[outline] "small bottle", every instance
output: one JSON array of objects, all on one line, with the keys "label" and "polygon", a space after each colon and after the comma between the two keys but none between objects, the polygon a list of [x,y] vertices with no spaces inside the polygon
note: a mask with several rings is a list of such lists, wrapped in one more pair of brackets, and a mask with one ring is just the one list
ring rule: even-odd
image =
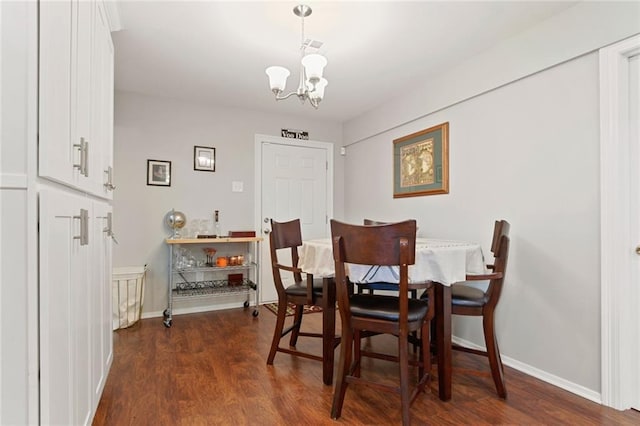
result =
[{"label": "small bottle", "polygon": [[220,224],[219,219],[219,212],[220,211],[216,210],[214,212],[214,233],[215,237],[222,237]]}]

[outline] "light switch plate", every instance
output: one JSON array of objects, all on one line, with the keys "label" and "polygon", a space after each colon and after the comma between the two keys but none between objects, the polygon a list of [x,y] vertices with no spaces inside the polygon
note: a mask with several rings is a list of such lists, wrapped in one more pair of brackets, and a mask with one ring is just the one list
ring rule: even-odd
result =
[{"label": "light switch plate", "polygon": [[243,192],[243,182],[241,181],[233,181],[232,184],[232,192]]}]

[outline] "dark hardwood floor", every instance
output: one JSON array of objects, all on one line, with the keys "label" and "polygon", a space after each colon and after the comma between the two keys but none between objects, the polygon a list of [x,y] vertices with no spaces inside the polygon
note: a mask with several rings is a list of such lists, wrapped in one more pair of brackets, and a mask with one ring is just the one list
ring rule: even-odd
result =
[{"label": "dark hardwood floor", "polygon": [[[198,314],[174,316],[172,329],[165,328],[160,318],[143,320],[129,329],[115,331],[114,360],[93,425],[333,425],[383,425],[400,423],[399,396],[360,386],[351,386],[347,391],[342,416],[337,422],[330,418],[333,387],[322,385],[322,363],[278,353],[273,366],[265,365],[276,316],[263,307],[257,319],[251,315],[252,309],[239,309]],[[496,424],[599,425],[640,425],[640,413],[632,410],[620,412],[589,401],[507,367],[505,373],[509,396],[506,401],[497,398],[486,359],[466,353],[454,352],[453,399],[446,403],[437,398],[437,380],[432,381],[430,393],[419,395],[411,409],[412,423],[416,425],[492,425]],[[377,378],[384,375],[396,380],[398,371],[393,363],[368,359],[363,362],[363,376],[375,365]],[[378,349],[395,350],[394,337],[376,336],[365,342]],[[308,329],[321,330],[321,314],[305,314],[304,322]],[[298,346],[321,352],[320,340],[300,338]]]}]

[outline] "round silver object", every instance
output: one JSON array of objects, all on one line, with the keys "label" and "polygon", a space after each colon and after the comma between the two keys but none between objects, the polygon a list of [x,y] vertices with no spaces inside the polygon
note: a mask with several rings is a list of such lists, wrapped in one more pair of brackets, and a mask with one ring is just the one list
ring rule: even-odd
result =
[{"label": "round silver object", "polygon": [[312,9],[309,6],[300,4],[294,7],[293,11],[296,16],[301,17],[303,18],[308,16],[312,13]]},{"label": "round silver object", "polygon": [[180,229],[184,227],[186,223],[186,218],[185,214],[179,211],[172,211],[167,214],[166,222],[169,227],[173,229]]}]

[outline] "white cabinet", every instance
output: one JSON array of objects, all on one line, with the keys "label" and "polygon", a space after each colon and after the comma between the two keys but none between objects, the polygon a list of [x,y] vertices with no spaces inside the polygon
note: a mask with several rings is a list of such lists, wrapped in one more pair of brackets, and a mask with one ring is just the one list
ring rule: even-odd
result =
[{"label": "white cabinet", "polygon": [[92,411],[96,411],[106,381],[108,372],[113,359],[113,345],[111,317],[112,313],[112,297],[111,293],[112,273],[112,243],[113,239],[112,222],[112,209],[110,205],[104,202],[94,202],[91,214],[92,219],[90,223],[92,231],[90,236],[91,256],[90,304],[92,315],[90,319],[91,369]]},{"label": "white cabinet", "polygon": [[72,1],[62,1],[58,2],[40,2],[39,17],[39,135],[39,175],[73,186],[81,187],[81,176],[79,168],[81,158],[79,146],[74,146],[71,129],[72,105],[72,67]]},{"label": "white cabinet", "polygon": [[105,9],[101,1],[96,4],[94,19],[92,67],[91,132],[96,152],[89,156],[93,160],[89,174],[93,187],[93,193],[112,200],[112,192],[115,188],[113,184],[113,136],[114,62],[114,50]]},{"label": "white cabinet", "polygon": [[39,59],[39,176],[109,199],[113,188],[110,181],[112,165],[113,127],[113,47],[103,2],[99,1],[67,0],[52,2],[40,2],[39,27],[40,52]]},{"label": "white cabinet", "polygon": [[55,189],[42,189],[39,196],[40,236],[40,321],[41,419],[43,424],[90,424],[99,402],[113,357],[111,318],[111,249],[112,241],[110,227],[111,206],[104,202],[94,201],[84,196]]},{"label": "white cabinet", "polygon": [[[113,356],[111,317],[111,256],[112,246],[110,226],[111,208],[109,201],[113,188],[110,184],[113,154],[113,47],[107,18],[102,0],[39,1],[38,138],[38,177],[39,215],[40,225],[39,234],[40,420],[42,424],[91,424],[104,387]],[[52,180],[65,186],[53,185]]]},{"label": "white cabinet", "polygon": [[91,256],[88,235],[90,200],[83,197],[54,190],[41,190],[39,199],[40,239],[40,382],[41,422],[45,424],[87,424],[91,410],[91,398],[89,365],[90,355],[89,324],[90,320],[89,287],[89,263]]}]

